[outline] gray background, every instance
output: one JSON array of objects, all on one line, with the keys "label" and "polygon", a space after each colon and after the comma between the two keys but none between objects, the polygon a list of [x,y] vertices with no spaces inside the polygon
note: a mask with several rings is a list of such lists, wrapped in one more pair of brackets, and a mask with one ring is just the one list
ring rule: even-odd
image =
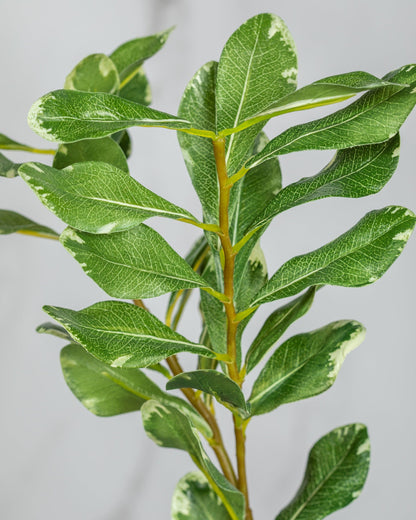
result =
[{"label": "gray background", "polygon": [[[1,277],[0,307],[1,337],[0,392],[2,426],[0,432],[0,517],[9,520],[71,519],[96,520],[168,519],[174,483],[192,467],[185,453],[156,448],[142,431],[139,413],[101,420],[85,410],[66,387],[59,369],[59,340],[34,334],[35,326],[46,319],[40,308],[44,303],[80,308],[107,297],[56,242],[12,235],[1,239],[0,269]],[[46,146],[26,125],[26,114],[31,104],[43,93],[61,87],[65,76],[80,59],[93,52],[111,52],[120,42],[178,25],[165,48],[146,68],[154,88],[154,107],[175,113],[184,86],[197,68],[208,60],[216,59],[229,34],[250,16],[266,10],[283,16],[294,36],[299,52],[299,85],[333,74],[360,69],[379,75],[415,60],[415,4],[414,0],[380,1],[244,1],[138,0],[53,2],[44,0],[1,2],[0,63],[1,76],[0,131],[25,142]],[[348,358],[333,389],[316,398],[287,406],[277,412],[253,421],[248,430],[248,464],[253,508],[257,519],[271,519],[290,500],[300,483],[310,445],[332,428],[356,420],[368,424],[373,447],[371,471],[363,495],[348,508],[333,515],[336,519],[414,518],[415,456],[416,424],[414,414],[415,367],[414,308],[416,241],[412,239],[403,255],[380,282],[363,289],[328,288],[320,293],[311,312],[289,332],[308,331],[335,319],[356,318],[369,327],[366,342]],[[401,160],[396,174],[383,192],[371,198],[355,200],[333,199],[310,204],[285,213],[266,233],[263,243],[271,272],[293,255],[318,247],[352,226],[367,211],[393,203],[415,208],[416,119],[414,113],[403,127]],[[131,171],[147,187],[198,214],[199,207],[172,131],[134,128],[134,156],[130,163]],[[1,181],[0,207],[15,210],[59,229],[63,228],[19,179]],[[316,173],[333,154],[308,152],[283,157],[284,183]],[[185,252],[197,232],[180,223],[153,221],[179,252]],[[267,127],[271,137],[289,125],[329,112],[322,110],[285,116]],[[199,323],[196,312],[190,313],[179,329],[190,338],[197,339]],[[275,305],[267,305],[256,316],[246,336],[248,340]],[[151,309],[162,317],[167,298],[150,300]]]}]

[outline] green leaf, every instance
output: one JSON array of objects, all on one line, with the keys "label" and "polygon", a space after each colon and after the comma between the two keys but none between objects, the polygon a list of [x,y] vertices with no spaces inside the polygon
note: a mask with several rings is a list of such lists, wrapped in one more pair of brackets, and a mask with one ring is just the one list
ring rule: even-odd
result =
[{"label": "green leaf", "polygon": [[172,396],[164,392],[140,370],[129,368],[113,368],[96,359],[79,345],[73,344],[62,348],[60,357],[63,374],[66,382],[72,392],[90,412],[96,415],[106,417],[139,410],[145,401],[155,398],[161,402],[165,402],[177,408],[183,413],[188,416],[194,425],[209,437],[212,433],[209,427],[202,417],[187,403],[178,397]]},{"label": "green leaf", "polygon": [[45,322],[40,325],[36,328],[36,332],[43,334],[48,334],[59,338],[68,341],[73,342],[73,340],[69,333],[62,327],[51,322]]},{"label": "green leaf", "polygon": [[314,286],[299,297],[274,311],[266,320],[250,347],[247,353],[245,361],[247,374],[258,364],[271,348],[281,337],[291,324],[303,316],[310,308],[313,302],[316,290]]},{"label": "green leaf", "polygon": [[60,170],[75,163],[97,161],[104,162],[114,166],[122,171],[129,172],[125,154],[117,142],[108,136],[100,139],[88,139],[72,143],[62,144],[59,146],[53,162],[53,167]]},{"label": "green leaf", "polygon": [[290,338],[279,347],[268,361],[255,382],[249,401],[252,415],[258,415],[267,413],[284,404],[304,399],[320,394],[332,386],[347,355],[362,343],[365,336],[365,329],[359,322],[343,320],[331,323],[312,332],[297,335]]},{"label": "green leaf", "polygon": [[274,520],[321,520],[336,511],[346,506],[359,496],[365,483],[370,463],[370,443],[366,427],[361,424],[350,424],[333,430],[318,441],[313,447],[309,455],[305,476],[297,494],[288,506]]},{"label": "green leaf", "polygon": [[[211,223],[218,224],[219,204],[219,192],[215,159],[211,140],[199,136],[191,135],[178,131],[178,138],[186,166],[192,182],[201,202],[205,221]],[[215,96],[215,90],[218,62],[211,61],[199,69],[187,85],[180,104],[178,113],[179,117],[189,120],[195,127],[210,130],[215,133],[216,129]]]},{"label": "green leaf", "polygon": [[65,222],[75,228],[92,233],[109,233],[123,231],[134,227],[150,217],[155,216],[177,219],[185,218],[196,221],[191,214],[150,191],[124,172],[105,162],[83,162],[71,165],[62,170],[58,170],[40,163],[24,163],[19,170],[20,176],[25,180],[38,196],[43,204]]},{"label": "green leaf", "polygon": [[250,226],[251,230],[268,223],[278,214],[298,205],[327,197],[346,197],[355,198],[367,196],[378,192],[382,189],[392,176],[398,164],[400,144],[399,134],[396,134],[392,139],[378,144],[350,148],[338,151],[332,160],[316,176],[304,178],[297,182],[289,185],[279,192]]},{"label": "green leaf", "polygon": [[[11,139],[5,135],[0,133],[0,149],[12,150],[17,151],[24,151],[37,153],[44,154],[52,154],[54,150],[45,150],[34,148],[28,145],[26,145]],[[4,156],[0,154],[0,157],[4,157]]]},{"label": "green leaf", "polygon": [[203,473],[216,493],[220,497],[232,520],[243,520],[245,513],[244,496],[235,488],[229,482],[217,469],[208,457],[203,448],[196,430],[185,416],[173,407],[153,401],[149,401],[142,406],[142,416],[144,428],[149,437],[159,446],[180,449],[188,452],[194,462]]},{"label": "green leaf", "polygon": [[[246,262],[244,270],[236,269],[234,275],[235,279],[239,279],[239,283],[235,284],[235,303],[236,311],[240,312],[245,310],[249,307],[251,302],[254,297],[268,280],[268,273],[266,261],[262,250],[258,241],[253,248],[249,257]],[[237,266],[240,267],[241,263]]]},{"label": "green leaf", "polygon": [[341,149],[381,142],[393,137],[397,133],[416,103],[416,65],[407,65],[387,75],[383,79],[396,83],[405,83],[411,86],[400,88],[394,85],[385,87],[366,93],[359,99],[345,108],[320,119],[292,127],[275,138],[258,154],[247,161],[246,167],[250,168],[272,157],[292,152],[313,149],[317,150],[332,149]]},{"label": "green leaf", "polygon": [[76,65],[66,78],[64,86],[65,89],[89,92],[103,92],[113,94],[118,92],[120,85],[120,78],[116,67],[112,60],[107,56],[103,54],[93,54],[88,56]]},{"label": "green leaf", "polygon": [[193,129],[190,122],[172,115],[121,98],[107,93],[91,93],[68,90],[57,90],[43,96],[31,107],[28,117],[29,126],[42,137],[50,141],[61,142],[73,142],[83,139],[104,137],[133,126],[160,127],[178,130]]},{"label": "green leaf", "polygon": [[[219,63],[216,93],[217,132],[237,127],[242,122],[265,109],[272,103],[296,89],[297,61],[294,42],[283,20],[273,14],[259,14],[250,19],[235,31],[224,46]],[[254,141],[264,123],[260,123],[238,134],[232,134],[228,139],[226,160],[229,175],[236,173],[241,167],[246,159]]]},{"label": "green leaf", "polygon": [[[308,109],[322,106],[343,101],[357,94],[366,90],[374,90],[386,86],[392,85],[392,83],[387,81],[381,80],[368,73],[360,71],[355,71],[325,78],[303,87],[271,104],[267,109],[246,120],[241,124],[241,128],[283,114],[290,112]],[[408,85],[404,84],[396,84],[398,90]]]},{"label": "green leaf", "polygon": [[111,296],[116,298],[137,299],[153,297],[181,289],[200,287],[209,287],[209,284],[194,271],[185,260],[181,258],[157,232],[144,225],[140,225],[130,230],[114,234],[94,235],[67,228],[61,235],[61,242],[90,277]]},{"label": "green leaf", "polygon": [[41,225],[13,211],[7,210],[0,210],[0,235],[5,234],[18,233],[37,236],[40,237],[58,239],[58,234],[50,228]]},{"label": "green leaf", "polygon": [[236,383],[227,376],[215,370],[198,370],[191,372],[185,372],[178,375],[169,380],[166,384],[166,389],[169,390],[185,388],[191,388],[199,390],[205,393],[213,395],[221,404],[229,405],[245,416],[248,415],[248,411],[243,393],[237,383]]},{"label": "green leaf", "polygon": [[130,156],[132,151],[132,145],[130,136],[128,131],[126,130],[122,130],[111,135],[111,137],[121,148],[127,160]]},{"label": "green leaf", "polygon": [[1,152],[0,155],[0,176],[2,176],[8,178],[12,178],[17,176],[18,174],[18,170],[21,165],[21,163],[15,163],[6,158]]},{"label": "green leaf", "polygon": [[128,82],[125,82],[118,94],[122,98],[144,105],[149,106],[152,100],[151,89],[147,77],[142,67],[139,67],[136,71],[134,75],[132,75]]},{"label": "green leaf", "polygon": [[219,498],[214,492],[205,476],[199,471],[194,471],[184,476],[179,482],[176,487],[173,495],[171,512],[172,520],[230,520],[229,514]]},{"label": "green leaf", "polygon": [[126,78],[134,74],[144,61],[156,54],[164,45],[170,33],[173,29],[173,27],[167,30],[157,34],[145,37],[134,39],[126,42],[113,51],[113,53],[109,56],[116,66],[121,78],[122,82],[126,80]]},{"label": "green leaf", "polygon": [[349,287],[357,287],[367,285],[376,281],[384,274],[400,254],[410,236],[416,220],[415,215],[410,210],[397,206],[392,206],[375,210],[366,215],[351,229],[336,239],[320,248],[309,253],[292,258],[281,267],[263,287],[253,300],[252,306],[297,294],[306,288],[313,285],[333,285]]},{"label": "green leaf", "polygon": [[79,311],[75,311],[59,307],[44,306],[45,312],[63,326],[75,340],[96,358],[113,367],[135,368],[145,367],[156,363],[178,352],[189,352],[210,357],[215,357],[215,353],[203,346],[192,342],[170,329],[147,311],[132,304],[115,301],[107,301],[98,303]]}]

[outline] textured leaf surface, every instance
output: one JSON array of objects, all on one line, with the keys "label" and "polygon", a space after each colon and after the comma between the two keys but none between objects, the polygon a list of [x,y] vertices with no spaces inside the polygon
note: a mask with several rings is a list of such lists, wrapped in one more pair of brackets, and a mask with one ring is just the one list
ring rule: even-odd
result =
[{"label": "textured leaf surface", "polygon": [[149,401],[142,406],[142,417],[145,430],[149,437],[160,446],[174,448],[187,451],[193,460],[209,481],[212,487],[222,500],[232,520],[244,520],[244,496],[237,490],[228,481],[217,469],[210,460],[202,447],[197,433],[187,418],[177,410],[170,406],[153,401]]},{"label": "textured leaf surface", "polygon": [[376,193],[382,189],[392,176],[398,165],[400,141],[398,134],[391,139],[382,143],[345,149],[337,152],[335,156],[323,170],[313,177],[306,177],[295,183],[289,185],[279,192],[267,206],[263,212],[250,227],[254,228],[266,224],[278,214],[295,206],[312,201],[328,197],[346,197],[355,198],[367,196]]},{"label": "textured leaf surface", "polygon": [[[219,198],[218,182],[213,147],[211,140],[198,136],[191,135],[178,131],[178,137],[185,163],[195,189],[201,201],[205,221],[218,224]],[[216,132],[215,91],[217,68],[217,62],[209,62],[198,70],[187,86],[183,95],[178,112],[179,117],[189,120],[196,127]]]},{"label": "textured leaf surface", "polygon": [[[357,71],[328,77],[301,88],[294,92],[273,103],[265,110],[246,120],[246,123],[254,124],[259,121],[280,115],[289,112],[308,109],[343,101],[357,94],[366,90],[374,90],[382,87],[391,85],[389,81],[381,80],[370,74],[361,71]],[[399,90],[407,85],[397,85],[397,90]]]},{"label": "textured leaf surface", "polygon": [[48,238],[58,238],[58,234],[50,228],[41,225],[13,211],[7,210],[0,210],[0,235],[3,234],[19,233]]},{"label": "textured leaf surface", "polygon": [[411,85],[398,90],[398,86],[388,86],[366,93],[359,99],[345,108],[320,119],[292,127],[275,138],[258,154],[247,161],[246,167],[252,167],[271,157],[292,152],[311,149],[340,149],[382,142],[392,137],[397,133],[416,103],[416,65],[408,65],[387,75],[383,79],[397,83],[405,83]]},{"label": "textured leaf surface", "polygon": [[[248,20],[231,35],[224,48],[219,61],[216,94],[217,132],[236,127],[244,120],[267,108],[271,103],[295,90],[297,73],[297,59],[293,40],[283,20],[273,14],[260,14]],[[264,123],[259,124],[238,134],[233,134],[229,137],[227,145],[227,167],[230,176],[238,170],[247,158],[256,137]]]},{"label": "textured leaf surface", "polygon": [[230,520],[230,516],[218,496],[215,494],[205,476],[199,471],[194,471],[184,476],[179,482],[176,487],[173,495],[171,512],[172,520]]},{"label": "textured leaf surface", "polygon": [[246,369],[248,373],[258,364],[271,348],[280,338],[292,323],[301,318],[310,308],[313,302],[316,290],[316,287],[312,287],[304,294],[292,301],[274,311],[266,320],[250,347],[246,356]]},{"label": "textured leaf surface", "polygon": [[365,425],[360,424],[351,424],[333,430],[318,441],[313,447],[309,455],[307,466],[303,482],[291,503],[277,516],[275,520],[321,520],[336,511],[346,506],[360,495],[368,473],[370,458],[370,443]]},{"label": "textured leaf surface", "polygon": [[65,222],[75,228],[92,233],[108,233],[122,231],[136,226],[148,218],[154,216],[158,216],[176,219],[182,218],[195,219],[191,214],[150,191],[124,172],[107,163],[101,162],[83,162],[69,166],[62,171],[39,163],[25,163],[20,167],[19,172],[21,176],[35,192],[43,204]]},{"label": "textured leaf surface", "polygon": [[226,403],[232,407],[246,414],[248,412],[244,396],[237,383],[236,383],[227,376],[215,370],[198,370],[191,372],[185,372],[178,375],[169,380],[166,385],[166,389],[169,390],[184,388],[191,388],[199,390],[205,393],[213,395],[220,403]]},{"label": "textured leaf surface", "polygon": [[147,311],[134,305],[123,302],[111,301],[97,303],[80,311],[75,311],[65,308],[48,306],[44,307],[45,312],[63,326],[71,335],[80,344],[96,358],[113,367],[135,368],[149,366],[179,352],[189,352],[215,358],[214,353],[203,346],[193,343],[170,329]]},{"label": "textured leaf surface", "polygon": [[103,54],[93,54],[88,56],[76,65],[66,78],[64,86],[65,89],[75,90],[87,92],[103,92],[113,94],[117,93],[120,86],[120,81],[118,72],[116,67],[112,60],[107,56]]},{"label": "textured leaf surface", "polygon": [[139,410],[144,402],[150,399],[156,399],[176,407],[189,417],[195,426],[209,436],[211,435],[209,427],[190,405],[178,397],[172,396],[164,392],[140,370],[128,368],[113,368],[96,359],[79,345],[72,344],[62,348],[60,357],[62,370],[66,382],[73,393],[87,409],[96,415],[106,417]]},{"label": "textured leaf surface", "polygon": [[62,144],[59,146],[53,162],[53,167],[57,169],[62,169],[75,163],[82,162],[98,161],[108,163],[125,172],[129,171],[125,154],[118,143],[113,139],[109,137],[98,139],[88,139],[72,143]]},{"label": "textured leaf surface", "polygon": [[284,404],[315,396],[323,392],[332,386],[344,361],[347,354],[360,345],[364,339],[365,333],[364,327],[356,321],[336,321],[309,333],[300,334],[290,338],[278,348],[267,363],[254,384],[249,401],[251,405],[251,414],[256,415],[267,413]]},{"label": "textured leaf surface", "polygon": [[86,273],[112,297],[135,299],[155,297],[175,290],[198,287],[206,287],[210,285],[194,271],[185,260],[181,258],[157,232],[143,224],[124,232],[106,235],[94,235],[67,228],[61,235],[61,243],[81,265]]},{"label": "textured leaf surface", "polygon": [[281,267],[263,287],[253,301],[252,306],[293,295],[312,285],[335,285],[349,287],[357,287],[373,283],[383,275],[400,254],[410,236],[416,221],[415,215],[408,209],[396,206],[391,206],[379,210],[375,210],[367,214],[351,229],[333,241],[318,249],[309,253],[292,258]]},{"label": "textured leaf surface", "polygon": [[17,176],[18,174],[18,168],[20,167],[21,163],[18,164],[11,161],[7,158],[1,153],[0,154],[0,176],[2,176],[8,178],[12,178]]},{"label": "textured leaf surface", "polygon": [[156,127],[161,127],[179,130],[191,128],[190,122],[169,114],[138,104],[107,93],[91,93],[68,90],[57,90],[43,96],[31,107],[28,117],[29,126],[42,137],[50,141],[63,142],[73,142],[83,139],[104,137],[116,132],[133,126]]}]

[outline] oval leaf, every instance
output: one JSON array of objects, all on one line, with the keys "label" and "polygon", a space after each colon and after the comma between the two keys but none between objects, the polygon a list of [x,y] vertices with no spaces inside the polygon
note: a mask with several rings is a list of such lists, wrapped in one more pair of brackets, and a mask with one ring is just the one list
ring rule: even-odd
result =
[{"label": "oval leaf", "polygon": [[191,214],[150,191],[124,172],[105,162],[82,162],[69,166],[62,171],[39,163],[24,163],[19,170],[19,174],[35,192],[43,204],[65,222],[75,228],[92,233],[107,233],[116,232],[133,228],[148,218],[155,216],[177,219],[185,218],[197,221]]},{"label": "oval leaf", "polygon": [[29,126],[42,137],[50,141],[61,142],[73,142],[83,139],[104,137],[133,126],[156,127],[162,127],[177,130],[193,128],[191,123],[177,117],[121,98],[108,93],[91,93],[68,90],[57,90],[43,96],[31,107],[28,117]]},{"label": "oval leaf", "polygon": [[347,354],[360,345],[365,336],[365,328],[359,323],[352,321],[337,321],[309,333],[300,334],[290,338],[277,349],[265,366],[255,383],[249,400],[252,416],[267,413],[284,404],[315,396],[323,392],[332,386]]},{"label": "oval leaf", "polygon": [[143,224],[127,231],[108,235],[94,235],[67,228],[61,235],[61,243],[81,265],[86,273],[111,296],[116,298],[137,299],[153,297],[181,289],[200,287],[209,287],[209,284],[194,271],[185,260],[181,258],[157,232]]},{"label": "oval leaf", "polygon": [[199,471],[194,471],[184,476],[179,482],[176,487],[173,495],[171,512],[172,520],[230,520],[230,516],[218,496],[215,494],[205,476]]},{"label": "oval leaf", "polygon": [[76,65],[66,78],[64,88],[67,89],[88,92],[103,92],[113,94],[117,93],[120,86],[120,81],[118,72],[116,66],[110,58],[103,54],[93,54],[88,56]]},{"label": "oval leaf", "polygon": [[291,324],[303,316],[310,308],[313,302],[316,290],[316,287],[312,287],[298,298],[279,308],[268,317],[248,350],[246,357],[246,371],[248,373],[259,363],[269,350],[281,337]]},{"label": "oval leaf", "polygon": [[376,281],[384,274],[400,254],[411,234],[416,221],[416,217],[410,210],[396,206],[391,206],[382,209],[373,211],[364,216],[354,227],[333,241],[318,249],[309,253],[292,258],[279,269],[258,293],[252,302],[252,306],[294,295],[312,285],[332,285],[350,287],[357,287],[367,285]]},{"label": "oval leaf", "polygon": [[111,301],[97,303],[80,311],[76,311],[58,307],[44,306],[45,312],[63,326],[71,335],[74,339],[96,358],[113,367],[137,368],[150,366],[178,352],[189,352],[209,357],[215,357],[215,353],[203,346],[193,343],[170,329],[147,311],[134,305],[123,302]]},{"label": "oval leaf", "polygon": [[198,370],[191,372],[185,372],[178,375],[169,380],[166,385],[167,390],[186,388],[193,388],[214,396],[222,404],[226,403],[237,410],[244,415],[248,415],[248,411],[243,393],[237,383],[236,383],[227,376],[215,370]]},{"label": "oval leaf", "polygon": [[346,506],[359,496],[365,483],[368,472],[370,460],[370,443],[366,427],[361,424],[351,424],[333,430],[318,441],[313,447],[309,455],[307,466],[303,482],[291,503],[277,516],[275,520],[321,520],[334,512]]},{"label": "oval leaf", "polygon": [[180,449],[188,452],[192,459],[208,480],[215,492],[221,499],[232,520],[243,520],[245,515],[244,496],[234,487],[229,482],[217,469],[204,451],[197,433],[187,418],[180,412],[171,406],[154,401],[149,401],[142,406],[142,416],[144,428],[149,437],[159,446]]},{"label": "oval leaf", "polygon": [[0,210],[0,235],[5,234],[18,233],[46,238],[58,239],[59,235],[51,229],[45,226],[40,225],[33,221],[13,211],[7,210]]}]

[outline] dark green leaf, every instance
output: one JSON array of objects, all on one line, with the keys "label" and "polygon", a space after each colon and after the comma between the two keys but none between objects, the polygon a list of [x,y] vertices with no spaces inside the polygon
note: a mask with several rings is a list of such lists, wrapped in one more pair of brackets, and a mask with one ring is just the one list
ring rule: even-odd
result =
[{"label": "dark green leaf", "polygon": [[21,163],[18,164],[13,162],[8,159],[1,153],[0,154],[0,176],[2,176],[8,178],[12,178],[17,176],[18,174],[18,169],[21,165]]},{"label": "dark green leaf", "polygon": [[275,216],[284,211],[301,204],[328,197],[346,197],[355,198],[367,196],[376,193],[382,189],[392,176],[398,164],[400,144],[399,134],[389,140],[378,144],[350,148],[339,151],[325,168],[315,176],[304,178],[297,182],[289,185],[279,192],[267,206],[262,214],[257,217],[250,227],[252,229],[270,222]]},{"label": "dark green leaf", "polygon": [[174,448],[187,451],[197,466],[204,474],[216,494],[220,497],[232,520],[243,520],[245,515],[244,496],[235,488],[229,482],[217,469],[207,456],[201,444],[198,434],[189,421],[183,414],[171,406],[153,401],[149,401],[142,406],[142,417],[145,430],[149,437],[160,446]]},{"label": "dark green leaf", "polygon": [[293,258],[284,264],[263,287],[253,300],[252,306],[297,294],[306,288],[313,285],[335,285],[349,287],[357,287],[367,285],[376,281],[384,274],[400,254],[410,236],[416,220],[415,216],[410,210],[397,206],[391,206],[379,210],[375,210],[367,214],[351,229],[331,242],[316,250]]},{"label": "dark green leaf", "polygon": [[56,232],[49,228],[38,224],[27,218],[13,211],[7,210],[0,210],[0,235],[5,234],[18,233],[37,236],[40,237],[57,239],[59,235]]},{"label": "dark green leaf", "polygon": [[73,342],[73,340],[69,333],[62,327],[54,323],[50,322],[45,322],[40,325],[36,328],[36,332],[43,334],[48,334],[59,338],[68,341]]},{"label": "dark green leaf", "polygon": [[75,311],[59,307],[45,306],[44,311],[57,321],[70,333],[72,337],[96,358],[113,367],[135,368],[149,366],[179,352],[189,352],[215,358],[215,353],[203,346],[192,342],[170,329],[147,311],[132,304],[115,301],[106,301],[97,303],[80,311]]},{"label": "dark green leaf", "polygon": [[77,231],[69,227],[61,234],[61,243],[81,265],[86,273],[111,296],[117,298],[139,299],[158,296],[165,293],[182,289],[198,287],[209,287],[209,284],[194,271],[185,260],[181,258],[157,232],[144,225],[140,225],[130,230],[113,234],[95,235]]},{"label": "dark green leaf", "polygon": [[112,165],[119,169],[128,173],[129,171],[125,155],[123,151],[116,141],[109,137],[105,137],[100,139],[87,139],[74,143],[62,144],[59,146],[53,162],[53,167],[60,170],[75,163],[82,162],[98,161],[107,163]]},{"label": "dark green leaf", "polygon": [[163,127],[177,130],[193,128],[190,122],[172,115],[121,98],[107,93],[91,93],[68,90],[57,90],[43,96],[31,107],[28,117],[29,126],[42,137],[50,141],[63,142],[73,142],[83,139],[104,137],[124,129],[135,126],[154,127]]},{"label": "dark green leaf", "polygon": [[[270,104],[296,89],[297,61],[294,42],[283,20],[273,14],[259,14],[250,19],[235,31],[227,42],[222,52],[218,68],[218,75],[216,92],[217,132],[237,127],[240,123],[267,108]],[[260,123],[240,133],[231,135],[228,140],[226,160],[229,176],[238,171],[247,158],[256,137],[264,124]]]},{"label": "dark green leaf", "polygon": [[222,404],[226,403],[243,415],[247,415],[248,411],[243,393],[237,383],[236,383],[227,376],[215,370],[198,370],[191,372],[185,372],[178,375],[169,380],[166,385],[166,389],[169,390],[184,388],[193,388],[212,395]]},{"label": "dark green leaf", "polygon": [[345,108],[320,119],[292,127],[275,138],[258,154],[247,161],[246,167],[252,167],[272,157],[292,152],[313,149],[341,149],[381,142],[393,137],[397,133],[416,103],[416,65],[410,65],[393,72],[382,78],[391,82],[410,84],[399,90],[397,86],[388,86],[366,93],[359,99]]},{"label": "dark green leaf", "polygon": [[218,496],[215,494],[205,476],[199,471],[194,471],[184,476],[179,482],[173,495],[171,512],[172,520],[230,520],[230,516]]},{"label": "dark green leaf", "polygon": [[351,424],[333,430],[318,441],[313,447],[309,455],[305,476],[297,494],[289,505],[277,516],[275,520],[321,520],[336,511],[346,506],[359,496],[365,483],[369,467],[370,457],[370,443],[366,427],[361,424]]},{"label": "dark green leaf", "polygon": [[176,219],[186,218],[196,221],[191,214],[150,191],[124,172],[105,162],[82,162],[66,167],[63,171],[38,163],[25,163],[19,168],[19,173],[47,207],[66,223],[83,231],[94,233],[111,233],[133,228],[148,218],[154,216],[159,216]]},{"label": "dark green leaf", "polygon": [[127,130],[123,130],[111,135],[111,138],[115,140],[117,144],[118,143],[122,150],[127,160],[130,156],[132,151],[132,145],[130,136],[128,131]]},{"label": "dark green leaf", "polygon": [[290,338],[279,347],[268,361],[255,382],[249,401],[252,415],[258,415],[267,413],[284,404],[304,399],[320,394],[332,386],[347,355],[362,343],[365,336],[365,328],[357,322],[344,320],[331,323],[312,332],[297,335]]},{"label": "dark green leaf", "polygon": [[119,92],[119,96],[123,98],[146,106],[150,105],[152,99],[150,86],[146,75],[142,67],[139,67],[135,73],[122,87]]},{"label": "dark green leaf", "polygon": [[269,350],[281,337],[291,324],[303,316],[311,307],[316,291],[316,287],[312,287],[299,297],[274,311],[266,320],[250,347],[246,356],[246,371],[248,373],[259,363]]},{"label": "dark green leaf", "polygon": [[103,92],[113,94],[118,92],[120,85],[120,78],[116,66],[110,58],[103,54],[93,54],[88,56],[76,65],[66,78],[64,88],[67,89],[88,92]]}]

